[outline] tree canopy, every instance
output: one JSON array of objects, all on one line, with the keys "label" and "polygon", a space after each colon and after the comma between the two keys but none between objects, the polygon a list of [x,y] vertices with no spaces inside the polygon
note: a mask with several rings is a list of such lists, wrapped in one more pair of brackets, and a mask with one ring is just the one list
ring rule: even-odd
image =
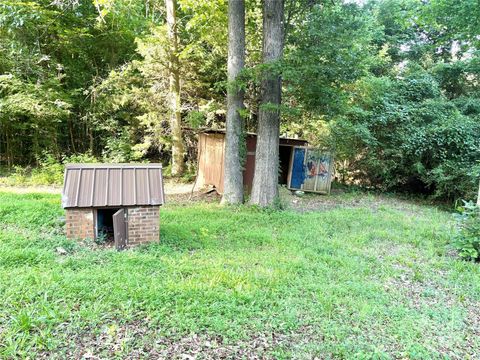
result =
[{"label": "tree canopy", "polygon": [[[305,138],[313,145],[325,146],[335,151],[339,180],[386,190],[415,191],[443,198],[473,197],[478,187],[480,148],[480,98],[479,83],[480,61],[480,23],[477,0],[373,0],[367,1],[285,0],[285,33],[283,58],[268,65],[268,72],[283,77],[280,134]],[[169,41],[164,0],[3,0],[0,4],[0,163],[5,166],[36,165],[48,156],[61,161],[64,156],[83,154],[110,161],[156,160],[169,165],[172,154],[172,133],[169,118]],[[188,170],[195,167],[195,148],[192,130],[204,127],[224,128],[226,119],[228,21],[227,0],[177,0],[178,64],[180,71],[180,113],[186,150],[184,155]],[[260,109],[260,88],[265,66],[262,62],[262,1],[245,0],[245,68],[236,80],[245,93],[242,117],[247,131],[256,131]]]}]

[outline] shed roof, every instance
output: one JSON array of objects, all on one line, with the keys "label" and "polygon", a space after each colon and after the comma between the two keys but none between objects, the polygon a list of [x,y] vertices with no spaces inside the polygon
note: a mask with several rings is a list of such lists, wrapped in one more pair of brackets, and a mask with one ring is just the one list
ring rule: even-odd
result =
[{"label": "shed roof", "polygon": [[161,164],[68,164],[65,169],[64,184],[62,195],[62,207],[67,208],[92,207],[162,205],[164,201],[164,194]]},{"label": "shed roof", "polygon": [[[215,134],[217,133],[222,134],[226,134],[226,129],[221,129],[203,128],[205,129],[201,129],[200,133],[211,134],[209,133]],[[279,138],[281,140],[287,140],[296,141],[304,143],[308,143],[308,141],[300,138],[297,138],[280,135]],[[251,132],[246,132],[246,135],[250,136],[257,137],[257,133]]]}]

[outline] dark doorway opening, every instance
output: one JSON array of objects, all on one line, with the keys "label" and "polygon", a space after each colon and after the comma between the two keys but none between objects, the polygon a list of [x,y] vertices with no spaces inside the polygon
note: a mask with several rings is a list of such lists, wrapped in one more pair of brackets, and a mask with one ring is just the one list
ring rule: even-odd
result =
[{"label": "dark doorway opening", "polygon": [[120,208],[108,208],[106,209],[97,209],[97,240],[103,243],[110,242],[114,242],[114,229],[113,216]]},{"label": "dark doorway opening", "polygon": [[288,176],[290,160],[293,147],[292,146],[280,145],[279,148],[279,172],[278,183],[282,185],[286,185],[288,181]]}]

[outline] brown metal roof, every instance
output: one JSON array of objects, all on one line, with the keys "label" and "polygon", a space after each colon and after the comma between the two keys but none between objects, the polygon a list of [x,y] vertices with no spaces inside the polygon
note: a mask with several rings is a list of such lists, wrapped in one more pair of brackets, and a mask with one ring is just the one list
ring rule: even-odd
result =
[{"label": "brown metal roof", "polygon": [[162,172],[162,164],[70,164],[66,166],[64,178],[64,185],[62,193],[62,204],[63,208],[84,207],[92,207],[160,205],[164,204],[164,196]]},{"label": "brown metal roof", "polygon": [[[222,134],[226,134],[226,129],[220,129],[204,128],[199,131],[200,133],[211,134],[216,134],[214,133]],[[300,138],[296,138],[284,136],[280,135],[279,138],[281,140],[293,141],[297,141],[303,143],[308,143],[308,141]],[[246,135],[256,137],[257,135],[256,133],[252,132],[246,132]]]}]

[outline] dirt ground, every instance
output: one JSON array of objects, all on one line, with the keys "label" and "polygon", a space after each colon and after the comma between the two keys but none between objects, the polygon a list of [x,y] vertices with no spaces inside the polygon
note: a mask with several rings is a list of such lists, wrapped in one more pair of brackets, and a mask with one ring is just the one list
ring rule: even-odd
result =
[{"label": "dirt ground", "polygon": [[60,194],[62,190],[62,188],[58,186],[40,186],[42,185],[34,186],[14,186],[0,185],[0,192],[9,192],[21,194],[32,193],[43,193]]},{"label": "dirt ground", "polygon": [[[353,207],[369,207],[373,209],[377,209],[383,206],[387,205],[406,212],[415,212],[415,205],[421,204],[428,205],[425,201],[408,199],[373,193],[347,191],[343,189],[332,189],[331,194],[326,195],[311,193],[306,193],[290,191],[285,187],[281,187],[279,192],[280,194],[280,204],[282,208],[300,212],[319,211],[328,211],[336,208]],[[180,182],[170,179],[166,179],[164,183],[164,188],[167,203],[184,204],[195,202],[220,202],[221,196],[214,189],[208,188],[192,191],[194,184]],[[60,194],[63,189],[59,186],[10,186],[0,185],[0,192],[29,193],[43,193]]]},{"label": "dirt ground", "polygon": [[[14,186],[0,185],[0,191],[5,192],[12,192],[21,194],[26,193],[43,193],[60,194],[62,190],[62,187],[57,185],[48,185],[26,186]],[[173,181],[169,179],[165,181],[164,188],[166,195],[175,194],[186,194],[191,192],[193,184],[191,183],[182,183]]]}]

